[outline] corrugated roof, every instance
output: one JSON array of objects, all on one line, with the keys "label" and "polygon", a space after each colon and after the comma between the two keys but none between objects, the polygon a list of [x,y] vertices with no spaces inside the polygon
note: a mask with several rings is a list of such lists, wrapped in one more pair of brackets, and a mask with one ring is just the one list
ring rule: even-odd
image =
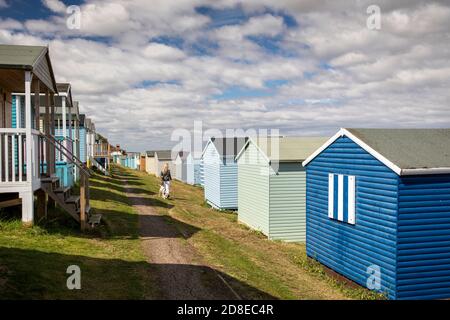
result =
[{"label": "corrugated roof", "polygon": [[347,128],[346,130],[362,141],[402,170],[408,169],[450,168],[450,129],[369,129]]},{"label": "corrugated roof", "polygon": [[155,153],[155,151],[146,151],[146,155],[149,157],[154,157]]},{"label": "corrugated roof", "polygon": [[39,59],[43,55],[47,52],[47,47],[41,46],[34,46],[12,45],[0,45],[0,67],[12,67],[26,69],[28,70],[33,68],[35,64]]},{"label": "corrugated roof", "polygon": [[236,157],[245,144],[248,138],[245,138],[236,137],[232,138],[211,138],[211,140],[218,152],[221,157],[231,156]]},{"label": "corrugated roof", "polygon": [[322,137],[280,137],[272,138],[265,138],[251,139],[265,155],[271,161],[290,162],[303,161],[328,140],[328,138]]}]

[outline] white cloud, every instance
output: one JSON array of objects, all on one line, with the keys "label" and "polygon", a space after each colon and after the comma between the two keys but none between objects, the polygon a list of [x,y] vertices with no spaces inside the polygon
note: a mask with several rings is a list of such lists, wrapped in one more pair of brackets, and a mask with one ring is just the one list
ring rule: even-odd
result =
[{"label": "white cloud", "polygon": [[[82,30],[67,30],[63,11],[54,8],[55,15],[50,20],[29,20],[24,23],[6,18],[0,19],[0,43],[49,44],[57,80],[72,82],[74,99],[79,100],[82,110],[95,120],[98,129],[109,137],[111,141],[130,149],[139,150],[168,146],[171,131],[175,128],[192,129],[194,120],[203,120],[205,128],[250,127],[280,128],[283,134],[330,134],[339,127],[348,126],[418,127],[450,126],[450,59],[450,7],[447,1],[428,2],[419,0],[377,1],[382,9],[382,29],[376,32],[366,28],[366,7],[374,1],[254,0],[242,1],[232,0],[182,0],[174,2],[159,0],[112,1],[88,0],[82,7]],[[213,5],[217,8],[232,8],[238,2],[251,17],[246,21],[213,29],[209,28],[210,18],[196,12],[195,5]],[[280,51],[289,53],[272,52],[251,40],[252,37],[277,38]],[[178,45],[156,43],[155,37],[182,38]],[[196,49],[205,40],[212,44],[208,49],[210,55],[195,55]],[[288,28],[280,14],[289,14],[297,20],[299,26]],[[231,92],[236,86],[255,94],[239,98]],[[267,88],[268,80],[282,80],[277,88]],[[220,94],[231,94],[230,99],[220,99]],[[92,40],[100,37],[108,37],[108,42]]]},{"label": "white cloud", "polygon": [[62,1],[56,0],[42,0],[42,2],[47,8],[56,13],[62,13],[66,11],[66,7],[64,3]]}]

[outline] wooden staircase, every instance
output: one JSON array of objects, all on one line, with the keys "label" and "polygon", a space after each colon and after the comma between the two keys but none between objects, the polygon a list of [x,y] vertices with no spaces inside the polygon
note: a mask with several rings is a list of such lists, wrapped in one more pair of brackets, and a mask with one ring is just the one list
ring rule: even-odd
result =
[{"label": "wooden staircase", "polygon": [[91,159],[93,166],[97,168],[100,171],[106,176],[110,175],[109,174],[109,173],[106,168],[103,167],[96,159],[92,157]]},{"label": "wooden staircase", "polygon": [[76,166],[80,169],[80,196],[72,195],[70,188],[61,186],[59,177],[50,172],[50,177],[45,177],[41,178],[41,189],[63,209],[77,221],[81,224],[81,229],[84,230],[87,224],[93,227],[100,222],[102,216],[98,214],[94,215],[90,214],[89,195],[89,178],[91,175],[91,171],[59,141],[52,136],[43,134],[41,136],[51,144]]}]

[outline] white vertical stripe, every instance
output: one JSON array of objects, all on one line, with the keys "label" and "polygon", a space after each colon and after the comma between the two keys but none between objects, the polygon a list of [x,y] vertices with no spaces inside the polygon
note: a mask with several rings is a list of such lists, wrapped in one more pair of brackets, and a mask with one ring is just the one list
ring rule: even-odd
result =
[{"label": "white vertical stripe", "polygon": [[351,224],[355,224],[355,202],[356,194],[355,196],[356,191],[355,184],[355,176],[349,176],[348,179],[348,223]]},{"label": "white vertical stripe", "polygon": [[328,216],[329,218],[333,218],[334,202],[334,174],[329,174],[329,179],[328,198]]},{"label": "white vertical stripe", "polygon": [[344,185],[344,176],[342,175],[338,175],[338,219],[339,221],[343,221],[343,217],[344,215],[343,211],[344,205],[344,189],[343,191]]}]

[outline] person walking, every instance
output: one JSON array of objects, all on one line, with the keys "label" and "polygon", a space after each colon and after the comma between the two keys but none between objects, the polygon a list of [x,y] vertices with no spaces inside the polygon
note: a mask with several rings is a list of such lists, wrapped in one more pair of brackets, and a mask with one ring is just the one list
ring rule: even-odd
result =
[{"label": "person walking", "polygon": [[163,193],[163,197],[165,198],[169,198],[170,194],[170,184],[172,179],[171,174],[168,163],[165,163],[163,167],[163,169],[160,174],[161,179],[163,188],[164,188]]}]

